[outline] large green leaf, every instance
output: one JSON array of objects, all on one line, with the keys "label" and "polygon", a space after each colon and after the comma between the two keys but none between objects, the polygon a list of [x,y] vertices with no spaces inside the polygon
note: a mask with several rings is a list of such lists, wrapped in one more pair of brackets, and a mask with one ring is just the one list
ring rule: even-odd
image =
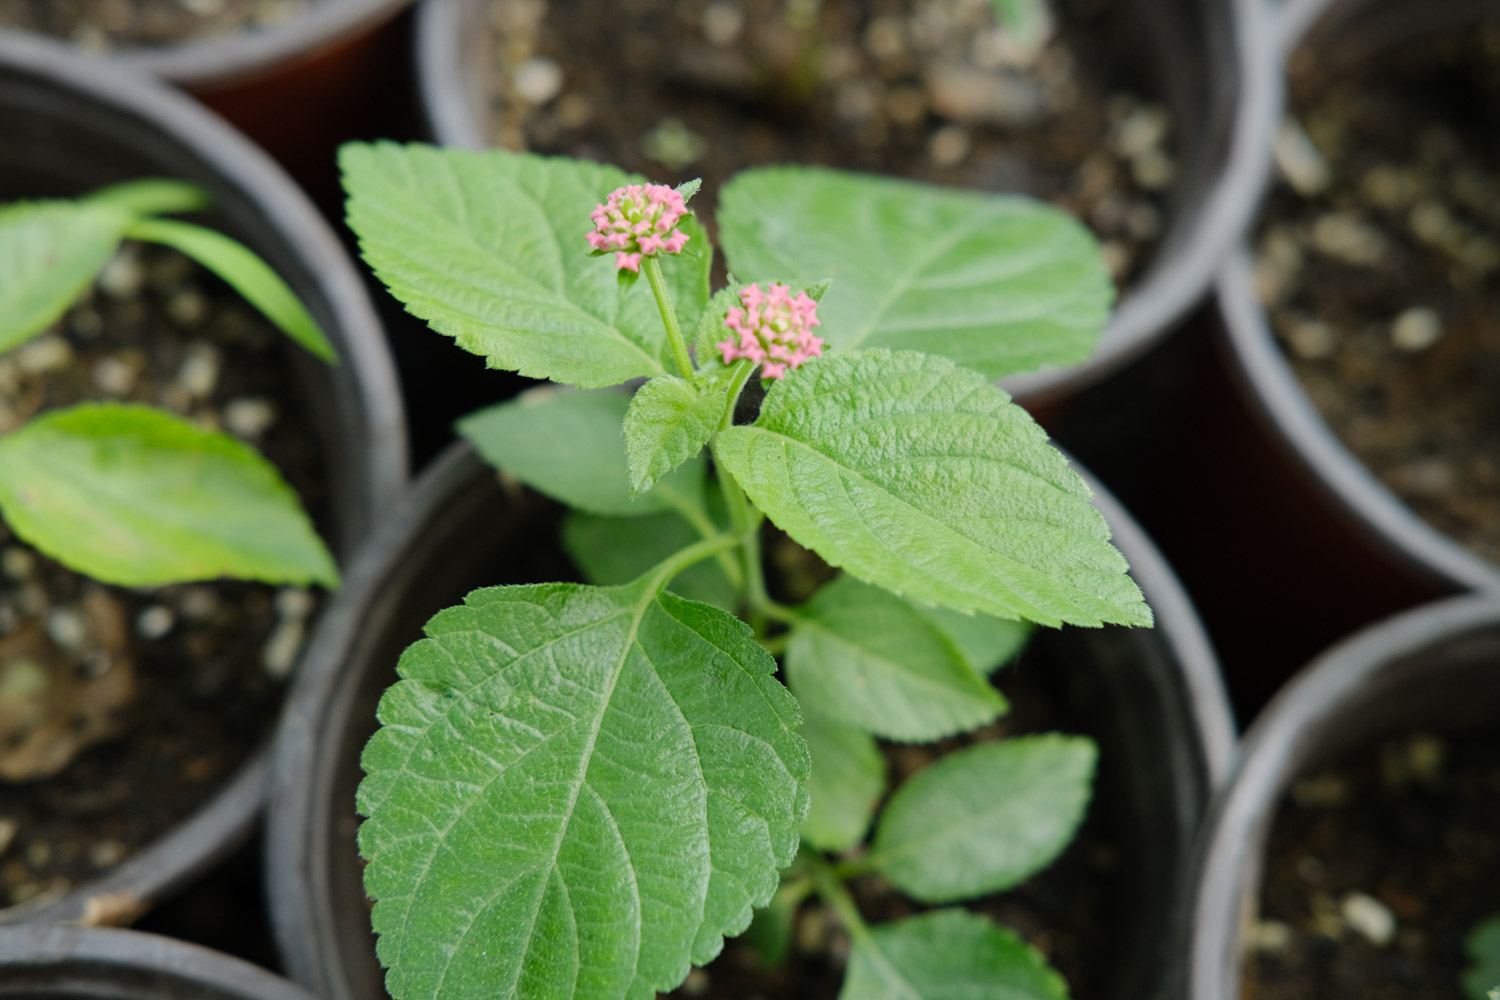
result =
[{"label": "large green leaf", "polygon": [[[702,534],[677,513],[667,512],[641,517],[619,518],[573,512],[563,521],[562,536],[564,548],[589,582],[601,585],[617,585],[627,583],[701,538]],[[690,565],[670,583],[670,589],[682,597],[710,604],[733,612],[739,603],[739,591],[726,575],[719,560],[709,559]]]},{"label": "large green leaf", "polygon": [[[666,371],[671,351],[652,295],[644,282],[621,286],[611,259],[588,257],[589,212],[615,188],[642,179],[590,162],[495,151],[484,153],[384,143],[345,145],[339,155],[348,199],[348,217],[366,260],[407,309],[494,367],[583,387],[600,387]],[[679,317],[695,318],[707,300],[710,257],[702,228],[690,218],[684,223],[693,253],[663,259],[662,268]]]},{"label": "large green leaf", "polygon": [[15,347],[53,324],[91,283],[116,250],[132,217],[127,211],[109,204],[50,201],[19,203],[0,208],[0,353]]},{"label": "large green leaf", "polygon": [[1027,622],[976,614],[968,615],[942,608],[917,606],[917,610],[948,637],[961,657],[973,670],[987,675],[1014,659],[1025,645],[1034,627]]},{"label": "large green leaf", "polygon": [[947,902],[980,896],[1012,887],[1049,865],[1071,840],[1087,809],[1097,755],[1095,745],[1086,738],[1048,734],[978,744],[948,755],[914,776],[899,788],[882,815],[868,862],[907,894],[926,903]]},{"label": "large green leaf", "polygon": [[634,494],[647,490],[662,476],[701,453],[726,413],[729,403],[726,385],[718,382],[697,387],[673,375],[661,375],[649,381],[634,394],[624,420],[624,429],[630,484]]},{"label": "large green leaf", "polygon": [[338,570],[292,490],[271,464],[248,446],[228,435],[206,431],[170,414],[142,406],[87,404],[48,412],[0,440],[0,512],[17,535],[69,567],[105,582],[129,586],[153,586],[225,576],[279,583],[338,585]]},{"label": "large green leaf", "polygon": [[834,720],[886,738],[904,741],[931,741],[986,724],[1005,711],[1006,702],[982,674],[973,669],[946,634],[909,602],[884,590],[843,575],[821,589],[800,611],[785,652],[789,685],[802,703],[816,706]]},{"label": "large green leaf", "polygon": [[513,400],[475,412],[458,421],[457,428],[486,461],[548,496],[581,510],[608,516],[637,516],[684,506],[701,507],[706,469],[705,460],[689,461],[647,493],[632,498],[622,426],[631,400],[626,393],[610,390],[584,391],[543,385],[527,391]]},{"label": "large green leaf", "polygon": [[741,281],[834,278],[820,306],[821,335],[841,349],[888,347],[944,355],[993,379],[1050,365],[1073,365],[1089,357],[1107,318],[1114,291],[1096,243],[1082,225],[1056,209],[1024,198],[939,188],[905,181],[805,167],[771,167],[741,172],[721,191],[718,211],[719,237],[729,268]]},{"label": "large green leaf", "polygon": [[1150,624],[1151,616],[1084,485],[1028,414],[982,376],[934,356],[880,349],[817,359],[779,379],[767,395],[755,425],[726,428],[716,437],[715,458],[737,478],[753,501],[793,539],[858,578],[922,602],[1050,625]]},{"label": "large green leaf", "polygon": [[483,589],[429,621],[426,639],[407,649],[398,666],[402,679],[381,699],[379,729],[363,753],[360,844],[388,988],[395,999],[648,1000],[680,983],[692,963],[705,963],[769,901],[797,848],[797,826],[807,809],[808,757],[795,701],[775,679],[775,663],[742,622],[717,609],[656,592],[657,580],[646,579],[620,589],[561,584]]},{"label": "large green leaf", "polygon": [[802,838],[818,850],[841,851],[854,846],[863,839],[885,787],[885,761],[874,739],[865,732],[828,719],[821,712],[829,706],[818,702],[818,710],[805,712],[802,732],[812,756],[811,807],[802,827]]},{"label": "large green leaf", "polygon": [[873,928],[868,938],[856,940],[840,1000],[1068,1000],[1065,981],[1034,951],[1011,932],[996,926],[981,916],[962,910],[940,910]]}]

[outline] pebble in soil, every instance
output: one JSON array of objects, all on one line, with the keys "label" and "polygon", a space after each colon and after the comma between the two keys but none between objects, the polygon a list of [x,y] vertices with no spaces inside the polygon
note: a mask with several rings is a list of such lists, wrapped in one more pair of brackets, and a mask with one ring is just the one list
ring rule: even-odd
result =
[{"label": "pebble in soil", "polygon": [[1140,78],[1119,45],[1119,12],[1101,0],[1054,0],[1058,30],[1042,48],[1020,46],[997,25],[991,0],[580,0],[550,5],[544,0],[491,0],[494,52],[491,136],[497,146],[611,162],[666,183],[702,177],[706,183],[695,204],[711,219],[714,194],[736,170],[769,163],[806,163],[897,175],[958,187],[1027,193],[1056,203],[1087,222],[1103,241],[1106,258],[1117,279],[1126,284],[1148,263],[1166,219],[1165,196],[1175,174],[1170,117],[1162,106],[1144,97]]},{"label": "pebble in soil", "polygon": [[271,27],[303,13],[316,0],[0,0],[0,26],[36,32],[63,39],[91,51],[170,44],[197,39]]},{"label": "pebble in soil", "polygon": [[1258,921],[1249,928],[1242,995],[1247,1000],[1450,1000],[1461,997],[1459,978],[1467,965],[1463,940],[1477,924],[1500,910],[1493,887],[1500,885],[1500,732],[1452,739],[1418,731],[1389,739],[1299,779],[1277,814],[1268,843]]},{"label": "pebble in soil", "polygon": [[1312,401],[1348,447],[1419,516],[1490,561],[1500,562],[1500,145],[1500,20],[1478,29],[1404,45],[1373,60],[1360,75],[1324,80],[1309,52],[1292,61],[1294,109],[1276,144],[1284,182],[1275,194],[1258,240],[1256,284],[1279,339]]},{"label": "pebble in soil", "polygon": [[[305,591],[230,581],[128,589],[93,583],[28,547],[0,523],[0,908],[54,896],[120,863],[202,803],[269,732],[286,676],[302,644],[317,599]],[[319,451],[306,430],[284,358],[282,336],[212,276],[174,252],[128,244],[105,269],[96,285],[51,331],[0,358],[0,434],[15,429],[37,412],[92,398],[160,405],[199,424],[240,434],[278,465],[316,517],[322,504]]]}]

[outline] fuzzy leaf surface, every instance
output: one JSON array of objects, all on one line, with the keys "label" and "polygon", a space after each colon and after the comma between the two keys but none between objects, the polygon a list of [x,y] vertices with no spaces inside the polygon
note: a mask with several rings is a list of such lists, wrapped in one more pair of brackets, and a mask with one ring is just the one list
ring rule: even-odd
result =
[{"label": "fuzzy leaf surface", "polygon": [[730,270],[742,281],[833,278],[833,284],[819,306],[820,334],[840,350],[885,347],[944,355],[993,379],[1046,366],[1077,364],[1091,355],[1108,315],[1114,289],[1095,241],[1082,225],[1058,209],[1025,198],[948,189],[888,178],[805,167],[772,167],[743,171],[721,190],[718,213],[719,237]]},{"label": "fuzzy leaf surface", "polygon": [[[586,388],[606,386],[666,371],[671,352],[651,291],[641,283],[623,286],[611,258],[591,259],[585,237],[592,227],[588,214],[617,187],[644,179],[590,162],[495,151],[484,153],[384,143],[345,145],[340,154],[350,225],[358,236],[363,257],[407,309],[494,367]],[[707,301],[711,256],[703,229],[689,217],[683,223],[692,253],[664,257],[661,268],[677,312],[691,321]]]},{"label": "fuzzy leaf surface", "polygon": [[296,496],[274,467],[255,450],[229,435],[206,431],[176,416],[141,405],[86,404],[47,412],[0,440],[0,513],[19,536],[71,568],[102,581],[125,586],[147,586],[228,577],[268,582],[338,586],[339,571]]},{"label": "fuzzy leaf surface", "polygon": [[706,471],[705,460],[689,462],[653,490],[632,498],[622,426],[631,397],[614,390],[582,391],[545,385],[528,391],[510,401],[480,410],[461,419],[456,427],[486,461],[542,493],[580,510],[607,516],[637,516],[669,510],[684,504],[701,505]]},{"label": "fuzzy leaf surface", "polygon": [[619,589],[560,584],[481,589],[428,622],[425,639],[408,648],[377,713],[382,724],[362,755],[360,844],[388,990],[395,999],[646,1000],[681,983],[691,963],[705,963],[769,901],[797,849],[797,826],[807,808],[808,757],[795,701],[774,677],[775,663],[744,624],[720,610],[661,593],[650,578]]},{"label": "fuzzy leaf surface", "polygon": [[[563,545],[569,556],[590,583],[607,586],[624,584],[638,577],[654,566],[700,539],[700,533],[676,513],[670,512],[628,518],[606,517],[574,511],[564,520],[562,531]],[[738,591],[715,559],[707,559],[689,566],[668,585],[671,591],[689,600],[700,601],[732,612],[738,604]]]},{"label": "fuzzy leaf surface", "polygon": [[629,480],[634,495],[650,489],[659,478],[700,454],[719,425],[729,405],[726,386],[710,384],[697,389],[685,380],[674,375],[660,375],[644,384],[632,398],[624,419],[624,430]]},{"label": "fuzzy leaf surface", "polygon": [[874,927],[868,939],[855,942],[840,1000],[1067,1000],[1068,990],[1061,976],[1046,964],[1042,957],[1013,934],[979,915],[963,910],[941,910]]},{"label": "fuzzy leaf surface", "polygon": [[882,815],[871,850],[870,863],[907,894],[923,902],[940,903],[972,898],[1010,888],[1046,867],[1069,844],[1087,809],[1097,757],[1095,745],[1086,738],[1047,734],[978,744],[948,755],[913,776],[897,790]]},{"label": "fuzzy leaf surface", "polygon": [[818,702],[819,712],[805,712],[802,732],[812,756],[811,807],[802,827],[802,838],[815,848],[825,851],[843,851],[862,841],[886,786],[886,763],[874,739],[864,731],[832,721],[822,713],[829,705]]},{"label": "fuzzy leaf surface", "polygon": [[53,324],[90,285],[118,247],[132,216],[114,205],[59,201],[20,202],[0,208],[0,354],[19,345]]},{"label": "fuzzy leaf surface", "polygon": [[986,724],[1005,712],[1006,702],[984,676],[973,669],[947,635],[917,608],[890,592],[843,575],[821,589],[800,611],[786,650],[786,669],[790,687],[802,703],[813,705],[839,723],[894,740],[911,742],[935,740]]},{"label": "fuzzy leaf surface", "polygon": [[715,454],[762,511],[799,543],[858,578],[923,603],[1052,625],[1149,624],[1152,618],[1084,484],[1027,413],[983,376],[935,356],[880,349],[818,358],[774,383],[754,425],[729,427],[716,437]]}]

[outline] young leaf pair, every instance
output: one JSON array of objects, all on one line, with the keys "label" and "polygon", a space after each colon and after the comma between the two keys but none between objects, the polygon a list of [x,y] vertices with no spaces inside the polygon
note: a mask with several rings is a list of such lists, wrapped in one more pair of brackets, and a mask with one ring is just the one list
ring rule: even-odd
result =
[{"label": "young leaf pair", "polygon": [[[338,570],[294,493],[271,464],[241,441],[148,406],[118,403],[85,403],[41,413],[0,438],[0,513],[18,537],[72,569],[109,584],[152,586],[227,576],[278,583],[338,585]],[[245,246],[211,229],[162,216],[206,208],[207,193],[185,182],[152,179],[121,184],[76,199],[20,202],[0,208],[0,357],[49,329],[89,286],[127,238],[177,249],[219,276],[289,336],[321,359],[335,364],[338,355],[314,319],[270,267]]]},{"label": "young leaf pair", "polygon": [[[749,924],[753,908],[817,891],[847,925],[856,945],[845,996],[940,997],[1004,971],[980,996],[1059,996],[1057,977],[1011,935],[961,910],[868,929],[841,883],[845,875],[877,869],[922,900],[955,902],[1013,883],[1046,863],[1070,836],[1088,795],[1094,752],[1088,742],[1048,736],[973,747],[921,773],[889,800],[865,859],[834,864],[816,854],[861,841],[885,782],[873,736],[926,741],[992,720],[1005,706],[984,678],[1023,631],[975,613],[1050,624],[1150,623],[1150,616],[1081,481],[994,377],[1086,357],[1106,315],[1111,291],[1093,241],[1065,216],[1029,202],[821,171],[783,168],[745,172],[720,193],[719,234],[735,284],[711,296],[706,235],[690,216],[680,222],[696,254],[631,257],[652,283],[625,284],[584,245],[591,210],[634,179],[613,168],[571,160],[383,145],[345,147],[342,160],[351,221],[366,259],[408,309],[493,366],[559,382],[465,419],[459,428],[502,471],[574,507],[563,539],[590,582],[482,589],[436,617],[402,659],[365,756],[360,843],[388,987],[398,1000],[445,997],[644,998],[673,987]],[[827,352],[779,374],[750,423],[732,418],[753,364],[715,350],[746,283],[812,291]],[[764,518],[846,574],[801,608],[771,598],[759,547]],[[1008,841],[985,836],[1005,801]],[[933,940],[965,943],[934,964]],[[788,692],[771,650],[785,648]],[[605,387],[645,378],[635,395]]]}]

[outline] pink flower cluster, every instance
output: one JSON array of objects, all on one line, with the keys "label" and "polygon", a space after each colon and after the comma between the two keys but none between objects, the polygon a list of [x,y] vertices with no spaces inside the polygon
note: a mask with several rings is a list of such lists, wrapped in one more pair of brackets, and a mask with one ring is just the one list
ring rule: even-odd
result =
[{"label": "pink flower cluster", "polygon": [[743,308],[730,308],[723,325],[738,335],[716,344],[726,364],[743,357],[762,364],[763,378],[778,378],[813,357],[821,356],[825,342],[812,333],[812,328],[821,324],[816,315],[817,303],[803,291],[793,298],[787,285],[771,284],[769,294],[757,284],[751,284],[739,292]]},{"label": "pink flower cluster", "polygon": [[647,184],[621,187],[612,192],[605,203],[599,204],[590,216],[597,229],[587,237],[590,246],[598,252],[615,251],[617,269],[627,269],[638,272],[642,256],[655,256],[661,253],[678,254],[690,237],[676,228],[687,211],[683,195],[667,185]]}]

